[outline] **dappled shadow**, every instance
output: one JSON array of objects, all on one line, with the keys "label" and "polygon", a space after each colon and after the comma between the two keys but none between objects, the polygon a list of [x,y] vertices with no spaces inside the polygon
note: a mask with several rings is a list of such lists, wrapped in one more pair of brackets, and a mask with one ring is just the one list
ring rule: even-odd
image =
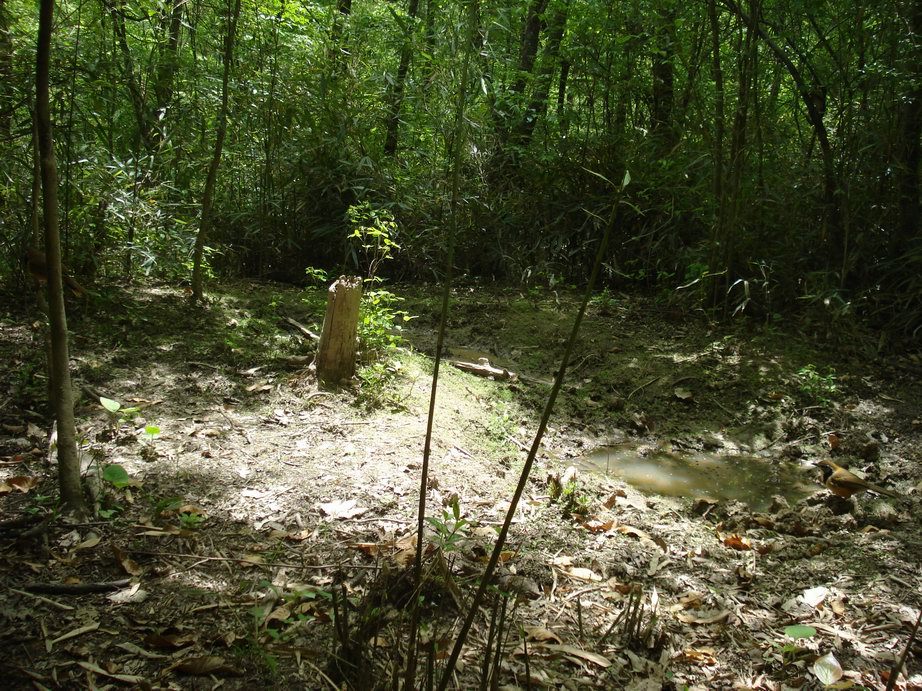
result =
[{"label": "dappled shadow", "polygon": [[[280,322],[287,315],[311,327],[320,321],[322,302],[266,285],[222,294],[203,310],[192,310],[178,292],[145,288],[88,322],[86,313],[74,322],[76,370],[87,387],[142,410],[123,419],[107,414],[88,393],[78,411],[87,476],[103,476],[98,497],[105,519],[74,527],[57,522],[35,540],[16,541],[20,529],[0,530],[8,559],[0,573],[3,584],[19,589],[30,582],[110,582],[130,575],[147,597],[126,591],[116,603],[103,594],[47,596],[74,611],[25,596],[4,596],[5,643],[24,645],[45,684],[54,666],[73,660],[103,662],[123,672],[192,685],[168,670],[175,661],[214,657],[226,688],[320,687],[333,642],[329,596],[335,583],[344,581],[354,602],[366,602],[375,572],[397,572],[414,529],[431,360],[411,352],[399,353],[390,405],[370,410],[356,404],[353,387],[320,393],[308,376],[284,363],[311,346]],[[865,495],[839,515],[821,494],[761,514],[731,502],[711,503],[644,492],[601,474],[576,474],[568,490],[559,482],[567,467],[602,443],[624,442],[670,455],[757,453],[761,461],[806,465],[831,450],[827,432],[837,429],[840,456],[861,459],[877,480],[906,493],[916,480],[917,436],[898,404],[919,386],[897,389],[875,369],[853,376],[849,365],[835,364],[840,390],[830,403],[807,402],[798,370],[813,363],[821,373],[834,357],[779,335],[720,329],[703,321],[659,315],[647,299],[624,299],[621,305],[592,306],[559,404],[515,522],[499,582],[523,594],[512,618],[518,626],[543,626],[568,643],[604,656],[612,666],[581,668],[589,684],[618,689],[640,674],[619,643],[603,638],[636,588],[661,600],[657,631],[674,650],[720,649],[708,671],[690,654],[662,662],[663,669],[690,684],[732,683],[749,664],[780,681],[791,671],[773,657],[784,626],[794,621],[827,625],[815,653],[841,639],[854,647],[836,651],[859,670],[886,666],[876,656],[898,647],[916,587],[918,530],[908,519],[916,497],[889,504]],[[469,596],[504,513],[576,307],[574,296],[503,291],[456,294],[448,338],[455,357],[482,354],[520,375],[516,380],[490,381],[450,367],[443,368],[426,505],[434,540],[451,524],[453,501],[473,527],[449,556],[461,602]],[[44,424],[30,428],[19,396],[4,418],[6,440],[23,439],[14,473],[41,478],[41,485],[0,497],[7,516],[47,515],[54,504],[54,468],[46,456]],[[437,316],[432,299],[409,295],[409,340],[421,353],[431,353]],[[36,336],[22,325],[6,324],[8,350],[24,361]],[[572,674],[572,660],[536,658],[529,663],[554,679]],[[877,431],[878,459],[850,456],[849,440],[862,440]],[[822,586],[830,591],[824,606],[797,604],[803,590]],[[427,614],[448,633],[455,624],[454,606]],[[119,466],[131,482],[116,484],[104,477],[111,466]],[[71,642],[46,643],[97,622]],[[507,668],[522,673],[522,658],[510,655]]]}]

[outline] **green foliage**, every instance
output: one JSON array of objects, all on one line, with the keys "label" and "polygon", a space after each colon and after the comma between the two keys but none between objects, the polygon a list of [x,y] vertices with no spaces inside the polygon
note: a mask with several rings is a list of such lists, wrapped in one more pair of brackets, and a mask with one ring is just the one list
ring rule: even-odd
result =
[{"label": "green foliage", "polygon": [[426,520],[435,532],[434,541],[438,548],[445,552],[457,551],[459,544],[467,535],[470,523],[461,516],[459,498],[454,496],[449,506],[443,510],[441,516],[428,516]]},{"label": "green foliage", "polygon": [[109,464],[104,467],[102,475],[105,480],[117,488],[124,488],[129,486],[133,483],[131,478],[123,466],[116,464]]},{"label": "green foliage", "polygon": [[365,267],[367,281],[374,281],[382,263],[393,258],[395,252],[401,249],[396,242],[398,227],[392,213],[386,209],[374,208],[367,202],[350,206],[347,213],[352,232],[349,236],[351,254],[356,264]]},{"label": "green foliage", "polygon": [[784,628],[784,635],[792,640],[784,643],[776,643],[775,646],[780,651],[782,658],[782,664],[787,665],[793,663],[802,649],[797,643],[797,640],[813,638],[817,632],[815,628],[805,625],[791,625]]},{"label": "green foliage", "polygon": [[791,625],[784,628],[784,635],[794,640],[798,639],[811,638],[816,635],[817,632],[815,628],[807,625]]},{"label": "green foliage", "polygon": [[577,515],[578,516],[585,516],[589,514],[591,506],[591,500],[582,490],[577,480],[574,479],[562,484],[559,482],[552,482],[549,488],[551,501],[560,504],[562,514],[565,516]]},{"label": "green foliage", "polygon": [[[387,268],[410,278],[437,278],[450,226],[456,238],[456,266],[471,275],[545,285],[583,281],[612,201],[613,181],[633,182],[606,265],[608,283],[662,291],[684,284],[690,302],[758,318],[784,313],[803,299],[811,311],[836,321],[861,313],[906,339],[918,332],[922,319],[915,167],[903,142],[919,139],[914,120],[902,114],[921,77],[909,3],[856,5],[766,4],[762,9],[765,29],[817,91],[825,127],[820,138],[793,77],[772,59],[751,61],[736,46],[746,21],[725,7],[717,8],[718,52],[712,56],[699,6],[683,5],[556,3],[542,19],[529,68],[523,69],[521,37],[528,4],[484,4],[478,59],[469,78],[458,194],[451,224],[454,91],[459,77],[464,3],[448,0],[436,12],[422,6],[416,23],[391,3],[355,3],[348,16],[316,3],[245,7],[231,84],[231,127],[215,194],[215,229],[204,267],[208,273],[302,280],[304,265],[333,267],[347,258],[369,278]],[[223,6],[208,3],[181,21],[171,42],[169,7],[128,0],[116,15],[100,3],[63,16],[56,29],[55,114],[62,182],[62,217],[72,267],[103,280],[120,277],[129,250],[137,272],[175,282],[186,278],[220,95]],[[30,74],[36,15],[27,3],[11,0],[4,5],[0,95],[0,280],[16,289],[24,284],[18,255],[31,210]],[[384,154],[385,119],[398,92],[402,97],[397,155]],[[408,28],[413,50],[406,80],[395,72]],[[757,118],[733,118],[752,93],[762,94]],[[698,68],[720,58],[723,91]],[[130,22],[123,44],[112,39],[117,18]],[[552,38],[555,11],[564,11],[560,46]],[[669,80],[651,79],[650,65],[668,69]],[[677,105],[661,123],[657,102]],[[818,35],[827,49],[813,50]]]},{"label": "green foliage", "polygon": [[104,397],[100,397],[99,402],[108,414],[110,421],[114,427],[118,427],[133,420],[140,411],[140,407],[123,407],[119,401]]},{"label": "green foliage", "polygon": [[802,400],[809,405],[829,405],[839,393],[839,388],[835,371],[831,368],[827,368],[826,373],[820,373],[813,364],[807,364],[799,370],[796,375]]},{"label": "green foliage", "polygon": [[326,285],[329,280],[328,272],[320,268],[308,266],[305,270],[305,274],[312,287],[317,287]]},{"label": "green foliage", "polygon": [[409,313],[396,307],[404,299],[383,288],[363,292],[358,329],[359,342],[367,360],[389,355],[402,344],[402,325],[414,318]]},{"label": "green foliage", "polygon": [[196,530],[203,524],[206,519],[205,515],[195,512],[183,512],[179,514],[180,524],[183,530]]}]

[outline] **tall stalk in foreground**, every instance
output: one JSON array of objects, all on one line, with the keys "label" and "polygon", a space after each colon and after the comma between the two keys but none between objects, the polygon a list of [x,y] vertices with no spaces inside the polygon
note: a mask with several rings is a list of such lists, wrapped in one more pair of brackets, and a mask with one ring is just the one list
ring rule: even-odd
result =
[{"label": "tall stalk in foreground", "polygon": [[493,576],[505,543],[511,524],[531,471],[555,403],[563,382],[566,371],[584,315],[606,253],[611,232],[616,223],[621,194],[630,182],[630,173],[626,172],[623,181],[614,198],[610,215],[595,257],[590,277],[579,309],[577,314],[551,391],[505,518],[489,561],[481,579],[438,685],[439,691],[446,689],[471,626]]}]

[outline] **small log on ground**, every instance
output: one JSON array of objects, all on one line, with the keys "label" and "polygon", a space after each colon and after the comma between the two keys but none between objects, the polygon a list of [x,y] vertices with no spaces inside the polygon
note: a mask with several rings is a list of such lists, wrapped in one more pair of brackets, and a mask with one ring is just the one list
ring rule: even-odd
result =
[{"label": "small log on ground", "polygon": [[453,361],[452,364],[457,368],[473,375],[492,378],[496,380],[516,380],[516,374],[504,368],[495,367],[490,363],[488,358],[480,358],[477,363],[461,361]]},{"label": "small log on ground", "polygon": [[362,289],[362,278],[341,276],[329,289],[327,307],[315,362],[318,379],[325,384],[336,384],[353,376],[355,372],[357,326]]}]

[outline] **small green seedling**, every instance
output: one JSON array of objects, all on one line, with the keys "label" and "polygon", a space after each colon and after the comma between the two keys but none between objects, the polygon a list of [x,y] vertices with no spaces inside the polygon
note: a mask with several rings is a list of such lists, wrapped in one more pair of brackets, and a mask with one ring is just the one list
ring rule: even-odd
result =
[{"label": "small green seedling", "polygon": [[140,407],[123,407],[119,401],[104,397],[99,397],[99,402],[106,411],[114,427],[118,427],[134,418],[140,411]]},{"label": "small green seedling", "polygon": [[458,498],[454,498],[449,507],[443,510],[441,517],[426,517],[427,522],[432,526],[436,533],[434,541],[444,553],[456,550],[459,542],[466,536],[469,525],[469,521],[461,516]]},{"label": "small green seedling", "polygon": [[206,516],[199,513],[186,513],[184,512],[179,514],[181,528],[187,530],[194,530],[200,527],[202,523],[206,520]]},{"label": "small green seedling", "polygon": [[155,437],[159,435],[161,431],[159,427],[154,425],[146,425],[144,431],[145,439],[149,444],[153,444]]},{"label": "small green seedling", "polygon": [[803,398],[808,404],[829,405],[840,391],[835,370],[829,367],[824,375],[812,364],[808,364],[799,370],[796,375],[799,383],[800,392]]},{"label": "small green seedling", "polygon": [[803,625],[792,625],[785,627],[784,632],[785,636],[791,639],[791,642],[787,642],[779,646],[782,657],[782,664],[786,665],[795,661],[797,654],[801,651],[801,647],[796,642],[801,639],[809,639],[816,635],[817,631],[814,627]]}]

